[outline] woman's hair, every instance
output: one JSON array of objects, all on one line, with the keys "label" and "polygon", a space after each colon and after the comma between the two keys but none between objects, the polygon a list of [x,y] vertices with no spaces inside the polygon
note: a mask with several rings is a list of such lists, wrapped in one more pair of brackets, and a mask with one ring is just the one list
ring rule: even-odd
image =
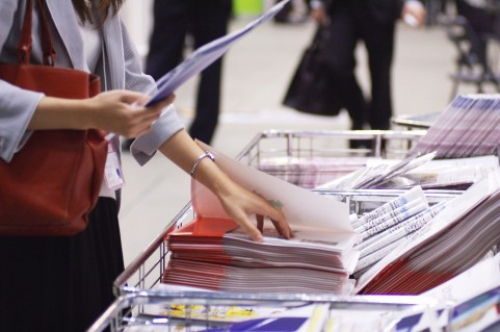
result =
[{"label": "woman's hair", "polygon": [[[116,13],[124,1],[125,0],[72,0],[74,8],[82,22],[89,22],[94,24],[99,25],[105,20],[110,13],[113,15]],[[100,18],[96,21],[95,15],[93,13],[95,7]]]}]

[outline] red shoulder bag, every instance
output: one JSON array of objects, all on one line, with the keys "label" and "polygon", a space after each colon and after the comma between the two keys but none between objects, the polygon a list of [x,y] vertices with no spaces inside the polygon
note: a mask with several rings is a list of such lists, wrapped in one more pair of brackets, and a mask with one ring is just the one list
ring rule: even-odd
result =
[{"label": "red shoulder bag", "polygon": [[[22,149],[15,154],[11,162],[0,161],[0,236],[65,236],[75,234],[85,229],[88,223],[88,214],[96,204],[102,182],[107,152],[107,143],[102,132],[97,130],[40,130],[34,132]],[[27,7],[18,52],[19,64],[0,64],[0,79],[22,88],[45,93],[48,96],[75,99],[88,98],[100,93],[100,81],[98,76],[74,69],[54,67],[55,54],[47,20],[44,11],[42,0],[37,0],[40,17],[44,65],[30,64],[33,0],[27,0]]]}]

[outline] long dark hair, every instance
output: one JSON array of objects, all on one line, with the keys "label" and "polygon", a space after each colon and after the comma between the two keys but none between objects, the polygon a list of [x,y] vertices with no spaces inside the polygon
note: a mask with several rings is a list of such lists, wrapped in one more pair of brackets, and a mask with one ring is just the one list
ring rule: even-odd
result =
[{"label": "long dark hair", "polygon": [[118,11],[122,4],[123,4],[124,0],[90,0],[90,1],[97,11],[99,15],[99,18],[96,22],[96,18],[93,14],[93,8],[88,6],[88,0],[72,0],[73,5],[78,15],[82,22],[88,22],[93,23],[99,25],[106,19],[109,14],[114,15]]}]

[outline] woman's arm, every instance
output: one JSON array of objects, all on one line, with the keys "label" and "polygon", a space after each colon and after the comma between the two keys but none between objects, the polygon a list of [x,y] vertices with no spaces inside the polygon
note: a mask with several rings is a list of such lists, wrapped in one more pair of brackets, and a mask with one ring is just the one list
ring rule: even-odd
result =
[{"label": "woman's arm", "polygon": [[[279,210],[275,208],[262,197],[245,189],[234,182],[223,172],[219,168],[210,158],[203,158],[197,166],[193,176],[213,192],[218,198],[229,217],[239,224],[246,233],[255,241],[262,241],[262,234],[250,220],[249,215],[253,214],[267,216],[272,220],[278,232],[287,239],[292,236],[289,226],[283,213]],[[188,173],[190,172],[195,162],[204,152],[191,138],[183,129],[176,133],[161,146],[160,151],[182,169]]]},{"label": "woman's arm", "polygon": [[175,96],[172,96],[159,103],[147,108],[143,106],[137,105],[132,106],[139,98],[144,98],[143,94],[131,91],[117,90],[102,93],[92,98],[84,100],[76,100],[48,97],[43,97],[40,101],[34,113],[28,126],[29,130],[70,129],[86,129],[93,128],[115,133],[128,137],[136,137],[150,130],[153,122],[159,117],[164,107],[173,102]]},{"label": "woman's arm", "polygon": [[[235,183],[210,160],[205,157],[196,168],[195,178],[206,186],[217,196],[228,215],[240,225],[253,239],[258,241],[262,240],[262,235],[257,228],[250,220],[248,216],[252,214],[267,216],[273,220],[278,231],[287,238],[291,235],[288,224],[282,212],[274,208],[263,198],[243,188]],[[183,124],[173,106],[165,109],[161,117],[154,123],[151,131],[143,135],[137,137],[131,147],[132,152],[137,161],[142,165],[148,162],[158,149],[183,170],[189,173],[193,165],[200,155],[204,153],[184,130]],[[144,74],[140,71],[139,58],[134,46],[127,33],[125,26],[121,24],[126,70],[126,88],[138,91],[144,91],[145,87],[139,83],[144,82]]]}]

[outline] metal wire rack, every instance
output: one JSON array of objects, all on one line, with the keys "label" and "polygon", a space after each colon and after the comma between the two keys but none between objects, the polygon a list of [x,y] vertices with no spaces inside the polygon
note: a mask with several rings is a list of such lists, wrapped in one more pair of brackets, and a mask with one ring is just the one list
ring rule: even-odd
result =
[{"label": "metal wire rack", "polygon": [[[165,228],[114,282],[113,288],[117,299],[88,331],[101,331],[107,328],[113,331],[137,331],[133,328],[144,328],[139,331],[197,331],[218,326],[224,322],[215,323],[207,316],[203,319],[195,318],[190,311],[186,310],[183,317],[173,317],[168,312],[164,315],[150,315],[150,306],[168,308],[172,305],[185,305],[189,308],[195,305],[203,306],[205,312],[210,312],[211,308],[220,306],[259,307],[269,307],[326,303],[332,308],[355,308],[359,310],[368,310],[386,308],[390,311],[396,312],[410,306],[420,309],[437,305],[435,300],[410,296],[348,296],[271,293],[252,293],[169,291],[159,288],[161,277],[170,256],[164,240],[171,231],[192,220],[196,216],[189,202],[168,224]],[[425,132],[419,131],[394,132],[382,131],[322,131],[318,132],[298,131],[267,131],[258,134],[237,157],[240,162],[259,168],[270,160],[283,157],[301,160],[324,160],[346,161],[354,158],[401,158]],[[349,203],[351,211],[360,214],[373,209],[401,194],[403,190],[353,190],[349,191],[317,190],[318,194],[330,196],[340,201]],[[461,195],[459,191],[449,191],[438,190],[425,192],[428,203],[433,204]],[[348,141],[353,139],[372,142],[371,147],[364,149],[348,149]],[[152,330],[144,330],[149,326]]]},{"label": "metal wire rack", "polygon": [[[243,150],[237,157],[239,161],[304,188],[313,188],[365,166],[369,159],[403,159],[406,154],[426,132],[422,130],[402,131],[378,131],[374,130],[358,131],[281,131],[272,130],[259,133]],[[349,144],[358,140],[360,148],[350,148]]]},{"label": "metal wire rack", "polygon": [[[220,329],[227,328],[237,320],[233,319],[235,315],[227,312],[236,308],[242,315],[236,318],[242,319],[243,315],[247,319],[258,317],[257,307],[263,313],[291,310],[308,306],[317,306],[326,305],[331,315],[340,316],[345,312],[358,312],[362,314],[378,313],[383,312],[385,325],[372,331],[391,332],[401,318],[399,314],[405,310],[405,314],[412,313],[420,313],[430,309],[436,311],[448,306],[433,299],[413,296],[354,296],[344,297],[325,295],[291,294],[261,294],[214,292],[175,292],[150,290],[146,292],[137,292],[122,295],[109,307],[89,329],[88,332],[99,332],[104,330],[134,332],[142,331],[169,332],[174,331],[178,332],[213,331]],[[134,312],[129,308],[140,308],[142,310]],[[178,307],[183,308],[180,314]]]}]

